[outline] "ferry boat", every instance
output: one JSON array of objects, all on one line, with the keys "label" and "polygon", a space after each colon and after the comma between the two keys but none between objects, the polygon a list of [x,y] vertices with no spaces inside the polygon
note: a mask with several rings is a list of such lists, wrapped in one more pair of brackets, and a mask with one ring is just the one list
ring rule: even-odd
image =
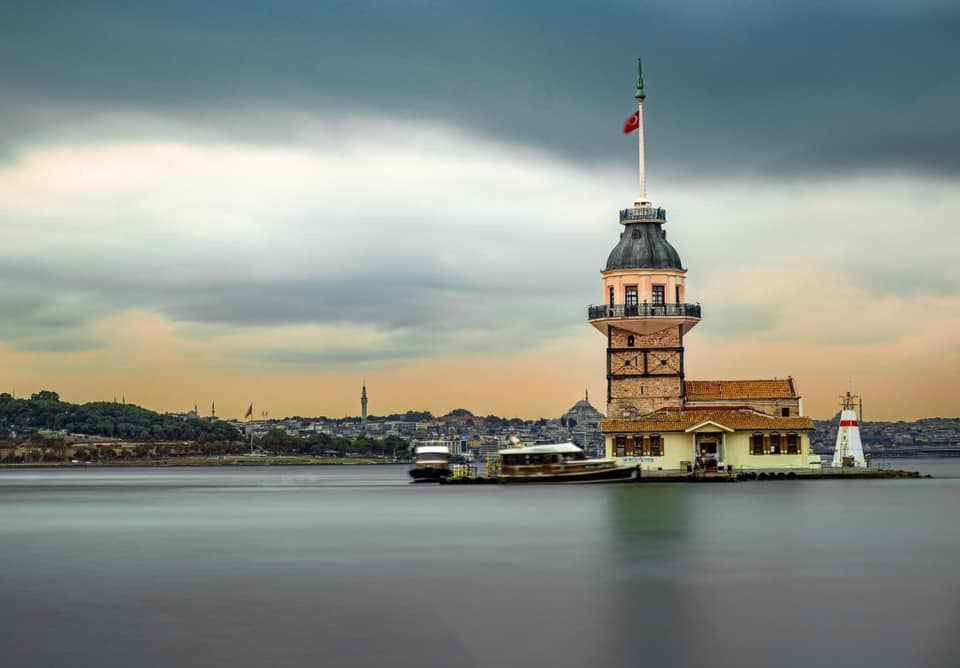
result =
[{"label": "ferry boat", "polygon": [[408,472],[415,482],[436,482],[443,478],[451,476],[453,472],[450,468],[450,453],[448,447],[444,445],[421,445],[416,447],[415,454],[415,466]]},{"label": "ferry boat", "polygon": [[561,443],[509,448],[499,451],[499,481],[507,483],[587,483],[618,482],[636,480],[639,475],[639,468],[635,465],[623,465],[613,458],[589,459],[581,448],[572,443]]}]

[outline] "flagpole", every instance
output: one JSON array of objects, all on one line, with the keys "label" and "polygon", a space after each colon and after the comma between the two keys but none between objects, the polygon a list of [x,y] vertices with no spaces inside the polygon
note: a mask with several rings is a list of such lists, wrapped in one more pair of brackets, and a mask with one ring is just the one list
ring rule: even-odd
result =
[{"label": "flagpole", "polygon": [[642,76],[642,70],[641,59],[638,57],[638,80],[637,84],[636,97],[638,108],[638,160],[639,182],[639,197],[638,204],[642,207],[648,203],[647,198],[645,175],[645,156],[643,103],[645,98],[644,86]]}]

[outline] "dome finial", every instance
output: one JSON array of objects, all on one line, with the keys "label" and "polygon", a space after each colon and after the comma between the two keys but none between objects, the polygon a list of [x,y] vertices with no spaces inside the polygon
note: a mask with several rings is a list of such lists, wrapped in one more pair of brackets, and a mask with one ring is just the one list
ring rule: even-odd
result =
[{"label": "dome finial", "polygon": [[637,61],[638,65],[638,74],[637,87],[635,97],[639,100],[645,98],[644,83],[643,83],[641,58],[638,57]]}]

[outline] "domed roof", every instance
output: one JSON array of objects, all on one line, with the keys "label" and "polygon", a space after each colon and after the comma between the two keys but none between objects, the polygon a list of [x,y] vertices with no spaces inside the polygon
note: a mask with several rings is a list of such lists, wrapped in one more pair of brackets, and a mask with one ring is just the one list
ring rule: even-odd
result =
[{"label": "domed roof", "polygon": [[665,231],[660,223],[630,223],[625,226],[619,242],[609,254],[605,270],[626,269],[672,269],[683,270],[679,254],[666,239]]}]

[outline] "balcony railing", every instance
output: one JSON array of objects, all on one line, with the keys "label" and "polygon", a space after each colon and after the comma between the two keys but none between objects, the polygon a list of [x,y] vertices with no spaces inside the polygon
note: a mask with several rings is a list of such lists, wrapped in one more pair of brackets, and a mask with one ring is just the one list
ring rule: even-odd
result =
[{"label": "balcony railing", "polygon": [[643,208],[628,208],[620,211],[620,222],[639,221],[666,221],[666,213],[665,208],[645,207]]},{"label": "balcony railing", "polygon": [[662,304],[642,303],[638,304],[592,305],[588,307],[588,320],[609,318],[648,317],[655,316],[678,317],[686,317],[701,318],[701,304],[672,303]]}]

